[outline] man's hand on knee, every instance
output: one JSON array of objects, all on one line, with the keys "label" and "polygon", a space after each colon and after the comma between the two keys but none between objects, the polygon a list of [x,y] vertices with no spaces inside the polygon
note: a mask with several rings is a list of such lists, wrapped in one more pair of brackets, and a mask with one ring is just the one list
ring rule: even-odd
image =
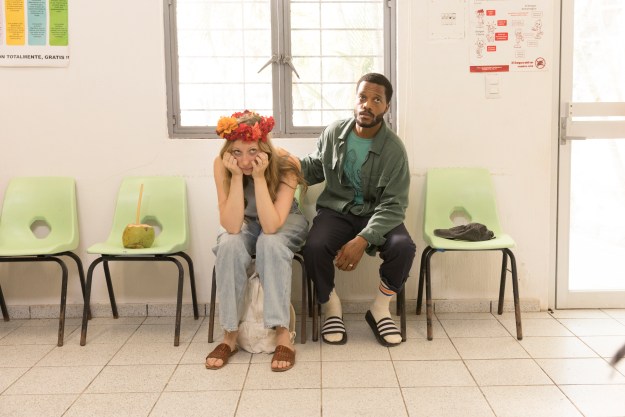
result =
[{"label": "man's hand on knee", "polygon": [[367,240],[357,235],[355,238],[351,240],[341,247],[335,258],[335,266],[339,269],[345,271],[351,271],[355,269],[360,261],[368,244]]}]

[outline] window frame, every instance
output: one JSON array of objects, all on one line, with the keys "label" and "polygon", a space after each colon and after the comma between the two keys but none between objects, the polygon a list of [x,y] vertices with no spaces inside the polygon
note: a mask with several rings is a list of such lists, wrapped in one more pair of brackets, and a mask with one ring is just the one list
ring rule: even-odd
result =
[{"label": "window frame", "polygon": [[[214,132],[215,126],[180,126],[180,105],[178,59],[176,0],[163,0],[165,60],[167,109],[167,124],[169,137],[173,139],[212,139],[220,137]],[[317,137],[321,133],[325,126],[293,126],[292,91],[292,79],[293,73],[287,65],[271,64],[275,66],[272,75],[272,83],[274,114],[276,125],[272,134],[273,138],[294,138]],[[383,0],[384,42],[384,71],[394,87],[396,86],[396,64],[397,60],[396,45],[396,0]],[[290,14],[283,11],[288,10],[290,4],[289,0],[271,0],[271,16],[272,28],[277,28],[277,35],[272,33],[272,51],[277,51],[279,42],[284,44],[284,50],[290,52]],[[394,94],[385,118],[391,129],[395,130],[394,110],[396,106],[396,94]]]}]

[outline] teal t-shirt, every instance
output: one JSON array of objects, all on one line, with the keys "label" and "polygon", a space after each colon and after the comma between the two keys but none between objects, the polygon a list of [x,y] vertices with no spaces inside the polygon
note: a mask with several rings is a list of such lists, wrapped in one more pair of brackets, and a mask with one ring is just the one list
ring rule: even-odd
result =
[{"label": "teal t-shirt", "polygon": [[363,205],[363,195],[361,177],[361,168],[366,159],[372,143],[372,139],[365,139],[358,137],[352,130],[347,137],[347,148],[345,158],[344,172],[355,192],[354,201],[357,205]]}]

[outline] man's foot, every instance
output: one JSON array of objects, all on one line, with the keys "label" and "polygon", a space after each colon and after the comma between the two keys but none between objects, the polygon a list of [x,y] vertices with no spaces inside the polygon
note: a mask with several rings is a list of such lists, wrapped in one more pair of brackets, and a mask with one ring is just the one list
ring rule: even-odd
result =
[{"label": "man's foot", "polygon": [[371,328],[376,338],[381,345],[388,347],[397,346],[402,342],[401,332],[390,317],[383,317],[378,320],[372,314],[371,310],[368,310],[365,316],[367,322]]},{"label": "man's foot", "polygon": [[283,345],[277,345],[274,354],[272,358],[271,367],[272,372],[282,372],[290,370],[294,366],[295,362],[295,350],[290,348]]},{"label": "man's foot", "polygon": [[336,316],[332,316],[327,318],[324,323],[321,331],[322,339],[326,344],[342,345],[347,342],[347,335],[345,326],[342,318]]}]

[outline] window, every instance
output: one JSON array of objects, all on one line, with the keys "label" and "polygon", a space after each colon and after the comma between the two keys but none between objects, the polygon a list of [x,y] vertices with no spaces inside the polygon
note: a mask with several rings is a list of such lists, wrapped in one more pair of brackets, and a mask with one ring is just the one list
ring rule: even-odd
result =
[{"label": "window", "polygon": [[394,84],[394,1],[384,0],[164,0],[168,102],[168,124],[171,137],[202,138],[215,137],[215,124],[220,116],[247,109],[274,116],[276,123],[273,133],[274,137],[318,135],[328,123],[352,115],[356,89],[355,82],[364,74],[370,72],[384,73]]}]

